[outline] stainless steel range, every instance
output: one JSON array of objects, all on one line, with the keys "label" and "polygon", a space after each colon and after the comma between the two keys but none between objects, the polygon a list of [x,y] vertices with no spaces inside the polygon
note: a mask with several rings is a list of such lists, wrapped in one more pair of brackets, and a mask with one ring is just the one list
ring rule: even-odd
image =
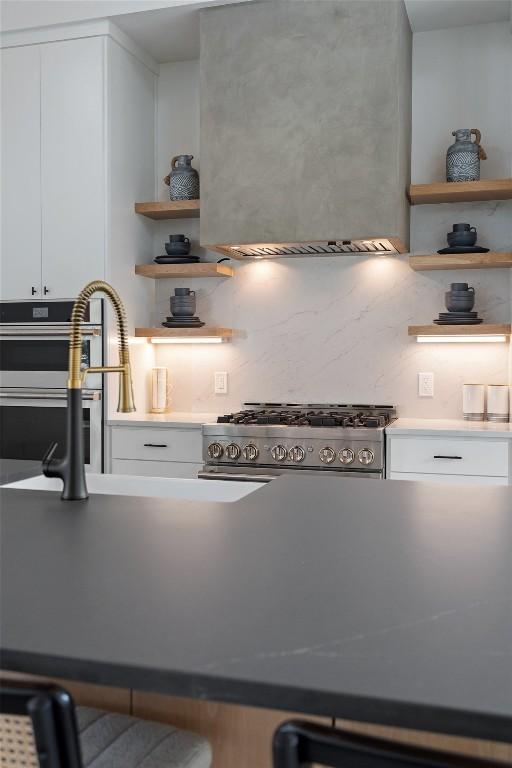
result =
[{"label": "stainless steel range", "polygon": [[206,479],[247,480],[269,480],[281,474],[325,471],[354,477],[369,478],[383,478],[385,473],[385,427],[397,418],[396,409],[391,406],[368,405],[263,403],[245,403],[242,411],[219,417],[217,423],[203,425],[203,455],[205,466],[199,476]]}]

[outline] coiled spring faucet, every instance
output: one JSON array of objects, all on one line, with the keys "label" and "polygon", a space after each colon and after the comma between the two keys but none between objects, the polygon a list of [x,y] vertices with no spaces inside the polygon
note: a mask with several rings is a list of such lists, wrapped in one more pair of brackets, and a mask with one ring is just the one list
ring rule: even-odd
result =
[{"label": "coiled spring faucet", "polygon": [[[67,390],[67,402],[66,453],[62,459],[53,458],[58,443],[51,445],[43,459],[43,474],[48,477],[58,477],[64,481],[62,500],[78,500],[88,498],[84,462],[82,389],[87,373],[99,373],[120,372],[118,412],[135,412],[127,335],[125,311],[119,295],[108,283],[100,280],[91,282],[82,289],[73,306],[71,321]],[[115,311],[117,322],[119,357],[119,366],[92,367],[81,370],[82,335],[81,328],[89,300],[95,292],[104,293],[109,299]]]}]

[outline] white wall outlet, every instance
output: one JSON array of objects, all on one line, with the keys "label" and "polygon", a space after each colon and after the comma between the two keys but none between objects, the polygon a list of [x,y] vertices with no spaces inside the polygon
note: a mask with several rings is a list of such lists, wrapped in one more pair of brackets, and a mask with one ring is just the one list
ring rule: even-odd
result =
[{"label": "white wall outlet", "polygon": [[228,372],[214,372],[214,394],[228,394]]},{"label": "white wall outlet", "polygon": [[433,372],[418,372],[418,395],[421,397],[434,397],[434,376]]}]

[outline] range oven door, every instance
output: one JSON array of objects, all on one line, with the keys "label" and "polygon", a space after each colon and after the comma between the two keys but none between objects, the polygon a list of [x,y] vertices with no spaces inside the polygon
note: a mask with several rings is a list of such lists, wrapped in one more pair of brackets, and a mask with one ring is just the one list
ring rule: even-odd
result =
[{"label": "range oven door", "polygon": [[283,475],[300,477],[306,475],[319,477],[321,476],[354,477],[368,479],[381,479],[385,476],[382,472],[354,471],[347,470],[339,471],[325,469],[317,470],[313,469],[261,467],[205,465],[202,471],[198,473],[198,479],[206,479],[232,481],[263,482],[269,482],[279,476]]},{"label": "range oven door", "polygon": [[[62,457],[66,443],[66,408],[67,402],[65,389],[43,389],[15,388],[7,390],[3,387],[0,391],[0,459],[41,461],[51,443],[55,441],[59,443],[55,456]],[[83,431],[85,462],[87,471],[101,473],[103,469],[103,405],[100,390],[84,390],[82,395],[83,401]]]}]

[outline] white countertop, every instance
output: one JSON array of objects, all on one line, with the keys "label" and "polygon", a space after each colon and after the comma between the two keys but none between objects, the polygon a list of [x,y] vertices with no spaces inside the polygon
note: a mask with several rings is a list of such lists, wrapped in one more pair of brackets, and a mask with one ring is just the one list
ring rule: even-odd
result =
[{"label": "white countertop", "polygon": [[200,429],[203,424],[208,423],[216,423],[218,414],[214,413],[195,413],[179,412],[157,413],[134,412],[125,414],[117,414],[112,418],[107,419],[107,426],[114,426],[154,427],[175,428],[195,428]]},{"label": "white countertop", "polygon": [[512,439],[512,423],[474,422],[457,419],[442,419],[400,418],[386,428],[386,433],[391,436],[404,435],[437,436],[441,433],[446,433],[452,436],[462,437],[473,436],[478,437],[504,437]]}]

